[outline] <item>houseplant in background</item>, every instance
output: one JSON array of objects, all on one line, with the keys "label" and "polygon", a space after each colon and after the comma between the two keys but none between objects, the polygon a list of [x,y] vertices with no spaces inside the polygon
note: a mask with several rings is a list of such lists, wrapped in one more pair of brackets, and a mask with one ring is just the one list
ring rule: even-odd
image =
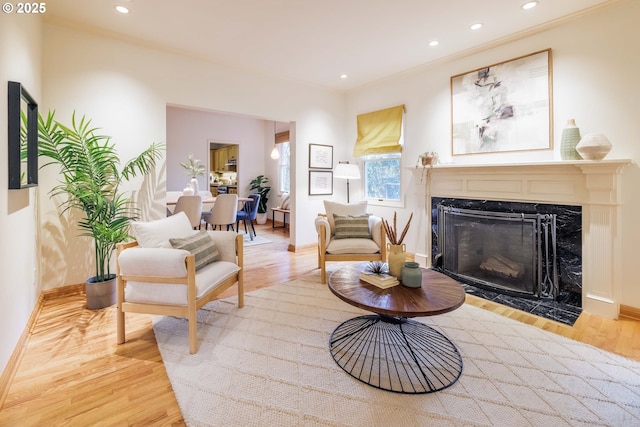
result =
[{"label": "houseplant in background", "polygon": [[[187,175],[191,177],[190,183],[187,187],[183,193],[186,195],[199,195],[199,185],[197,177],[205,175],[206,169],[204,165],[200,164],[200,160],[195,159],[193,153],[190,153],[187,162],[181,162],[180,165],[184,168]],[[187,190],[190,186],[193,191],[193,193]]]},{"label": "houseplant in background", "polygon": [[421,182],[424,180],[425,174],[428,178],[429,174],[429,169],[433,167],[434,165],[438,163],[439,157],[437,152],[433,151],[428,151],[422,153],[418,155],[418,158],[416,164],[416,168],[422,166],[421,177]]},{"label": "houseplant in background", "polygon": [[131,202],[119,189],[120,185],[131,178],[149,173],[162,155],[163,148],[161,144],[152,144],[135,158],[129,161],[119,170],[120,160],[109,136],[95,134],[97,128],[90,127],[91,121],[83,116],[78,122],[73,112],[70,128],[54,119],[55,112],[50,111],[45,119],[39,115],[38,122],[39,139],[38,144],[38,156],[50,159],[41,168],[53,164],[59,166],[62,179],[51,191],[52,196],[66,195],[66,200],[58,204],[62,214],[69,210],[78,209],[83,212],[83,217],[77,222],[83,236],[92,237],[94,241],[95,257],[95,276],[88,279],[86,285],[87,308],[92,309],[102,308],[115,303],[115,275],[110,272],[110,258],[117,244],[129,239],[129,223],[137,218],[137,213]]},{"label": "houseplant in background", "polygon": [[250,191],[260,194],[260,201],[258,207],[258,213],[255,221],[259,224],[265,224],[267,217],[267,208],[268,194],[271,188],[269,184],[268,178],[263,175],[259,175],[254,179],[250,182]]}]

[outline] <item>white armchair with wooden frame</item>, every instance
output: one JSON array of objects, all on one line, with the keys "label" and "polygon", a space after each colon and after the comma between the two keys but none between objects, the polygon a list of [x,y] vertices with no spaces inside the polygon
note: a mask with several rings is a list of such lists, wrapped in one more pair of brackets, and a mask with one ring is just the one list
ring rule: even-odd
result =
[{"label": "white armchair with wooden frame", "polygon": [[326,214],[320,214],[315,220],[315,226],[318,233],[318,266],[321,270],[321,280],[323,284],[327,283],[326,266],[326,261],[379,261],[386,262],[387,255],[386,240],[381,218],[367,213],[367,202],[362,202],[355,204],[344,204],[324,201]]},{"label": "white armchair with wooden frame", "polygon": [[243,272],[243,237],[233,231],[203,231],[193,230],[187,217],[183,212],[157,221],[131,223],[136,241],[118,245],[117,256],[117,343],[125,343],[125,313],[129,312],[186,317],[188,322],[189,349],[191,354],[198,352],[197,325],[196,311],[237,283],[238,289],[238,307],[244,306]]}]

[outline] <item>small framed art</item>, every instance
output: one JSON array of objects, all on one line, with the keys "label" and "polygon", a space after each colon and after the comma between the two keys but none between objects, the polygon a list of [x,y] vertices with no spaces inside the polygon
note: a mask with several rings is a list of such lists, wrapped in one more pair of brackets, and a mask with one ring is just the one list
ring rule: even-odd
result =
[{"label": "small framed art", "polygon": [[332,171],[317,171],[309,170],[309,195],[333,195],[333,175]]},{"label": "small framed art", "polygon": [[309,144],[309,169],[332,169],[333,165],[333,146],[328,145],[314,144]]}]

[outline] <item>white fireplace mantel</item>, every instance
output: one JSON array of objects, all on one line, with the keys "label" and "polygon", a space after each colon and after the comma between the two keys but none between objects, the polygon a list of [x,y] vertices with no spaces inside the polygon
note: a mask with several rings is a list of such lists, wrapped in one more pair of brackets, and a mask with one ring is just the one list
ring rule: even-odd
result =
[{"label": "white fireplace mantel", "polygon": [[[582,241],[583,291],[582,296],[583,310],[608,318],[618,318],[621,292],[621,243],[619,227],[621,223],[620,205],[621,201],[621,170],[632,162],[629,158],[597,161],[564,161],[529,163],[465,165],[437,165],[427,170],[425,206],[429,214],[432,197],[463,198],[470,199],[543,203],[582,206]],[[426,247],[431,249],[431,234],[427,233]],[[431,215],[426,214],[429,231]]]}]

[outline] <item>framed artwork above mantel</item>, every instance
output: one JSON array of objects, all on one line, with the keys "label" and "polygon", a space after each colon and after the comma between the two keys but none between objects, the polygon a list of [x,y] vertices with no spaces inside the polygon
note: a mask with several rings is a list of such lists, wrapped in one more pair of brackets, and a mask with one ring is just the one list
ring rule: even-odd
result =
[{"label": "framed artwork above mantel", "polygon": [[452,135],[452,155],[456,155],[535,150],[549,150],[553,148],[552,86],[551,48],[481,68],[451,77],[451,113]]}]

